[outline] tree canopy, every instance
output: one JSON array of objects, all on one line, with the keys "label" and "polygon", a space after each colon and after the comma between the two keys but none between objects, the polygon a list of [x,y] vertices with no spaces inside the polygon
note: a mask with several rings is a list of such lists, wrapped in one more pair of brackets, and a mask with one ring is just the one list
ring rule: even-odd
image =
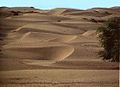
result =
[{"label": "tree canopy", "polygon": [[97,29],[99,40],[101,44],[101,46],[102,46],[104,50],[100,51],[99,54],[102,58],[103,57],[104,60],[109,60],[115,62],[119,62],[119,57],[120,59],[119,55],[120,57],[120,17],[114,17],[109,19],[108,20],[103,26],[102,26]]}]

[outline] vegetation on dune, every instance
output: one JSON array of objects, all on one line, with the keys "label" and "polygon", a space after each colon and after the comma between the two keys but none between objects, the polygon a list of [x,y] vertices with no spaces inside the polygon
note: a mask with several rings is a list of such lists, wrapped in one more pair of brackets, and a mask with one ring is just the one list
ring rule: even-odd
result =
[{"label": "vegetation on dune", "polygon": [[99,54],[102,58],[103,57],[104,60],[109,60],[113,62],[119,62],[119,57],[120,59],[119,55],[120,57],[119,53],[120,55],[120,17],[115,17],[108,19],[108,20],[104,25],[104,26],[99,27],[97,30],[98,35],[101,45],[102,46],[104,50],[100,51]]}]

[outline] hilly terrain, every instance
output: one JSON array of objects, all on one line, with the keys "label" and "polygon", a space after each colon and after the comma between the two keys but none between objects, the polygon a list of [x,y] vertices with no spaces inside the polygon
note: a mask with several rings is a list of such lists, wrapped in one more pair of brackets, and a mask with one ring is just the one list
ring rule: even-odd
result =
[{"label": "hilly terrain", "polygon": [[84,87],[118,87],[119,83],[119,63],[113,62],[104,61],[98,56],[98,52],[103,49],[100,45],[98,37],[96,32],[97,28],[103,25],[109,18],[116,17],[120,17],[120,7],[102,8],[93,8],[85,10],[68,8],[58,8],[47,10],[37,9],[33,7],[0,7],[0,71],[0,86],[3,87],[22,87],[20,86],[27,87]]}]

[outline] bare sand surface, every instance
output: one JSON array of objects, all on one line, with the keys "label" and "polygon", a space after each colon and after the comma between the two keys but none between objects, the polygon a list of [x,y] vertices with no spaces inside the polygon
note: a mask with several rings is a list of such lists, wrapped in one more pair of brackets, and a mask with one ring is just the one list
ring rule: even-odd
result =
[{"label": "bare sand surface", "polygon": [[[26,8],[25,8],[24,12],[20,7],[19,11],[23,12],[17,15],[13,15],[13,13],[10,13],[9,8],[2,8],[1,14],[7,14],[1,16],[0,25],[1,23],[0,32],[0,87],[118,87],[119,83],[119,63],[113,62],[104,61],[99,57],[97,53],[101,50],[100,44],[96,33],[96,29],[104,23],[108,18],[116,16],[120,16],[120,8],[105,8],[101,9],[99,8],[95,8],[87,10],[72,9],[64,8],[59,8],[46,11]],[[13,11],[18,11],[18,8],[14,8]]]},{"label": "bare sand surface", "polygon": [[[0,72],[1,76],[2,74],[1,78],[3,78],[3,81],[0,81],[2,87],[17,87],[15,86],[22,87],[20,86],[27,87],[39,87],[37,86],[44,87],[81,87],[79,86],[84,87],[118,87],[118,71],[114,70],[99,70],[67,70],[62,69],[56,70],[58,69],[49,70],[49,69],[47,70],[29,70],[7,71],[6,72],[4,71]],[[115,74],[117,75],[114,75]]]}]

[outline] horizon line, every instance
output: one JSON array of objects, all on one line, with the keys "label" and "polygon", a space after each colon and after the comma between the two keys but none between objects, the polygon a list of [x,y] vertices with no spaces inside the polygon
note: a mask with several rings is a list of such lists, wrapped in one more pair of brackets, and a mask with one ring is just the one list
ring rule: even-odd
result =
[{"label": "horizon line", "polygon": [[118,7],[119,9],[120,6],[116,6],[104,7],[100,6],[102,7],[94,7],[82,8],[76,8],[72,7],[74,8],[69,7],[71,8],[67,7],[60,7],[48,8],[42,8],[34,6],[0,6],[1,7],[11,8],[15,8],[19,7],[17,8],[22,7],[20,8],[24,7],[28,8],[27,7],[29,8],[32,7],[36,9],[48,10],[53,9],[60,8],[73,9],[77,9],[84,10],[96,8],[109,8]]}]

